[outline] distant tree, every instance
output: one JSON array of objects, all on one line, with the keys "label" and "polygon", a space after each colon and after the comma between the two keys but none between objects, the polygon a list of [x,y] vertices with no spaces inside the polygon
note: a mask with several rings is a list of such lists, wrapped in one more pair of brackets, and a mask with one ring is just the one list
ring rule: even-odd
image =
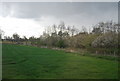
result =
[{"label": "distant tree", "polygon": [[53,37],[57,37],[58,36],[56,32],[55,32],[50,35]]},{"label": "distant tree", "polygon": [[28,40],[26,36],[23,36],[23,38],[26,42]]},{"label": "distant tree", "polygon": [[3,36],[5,32],[4,31],[0,29],[0,40],[2,39],[2,35]]},{"label": "distant tree", "polygon": [[66,29],[65,24],[62,20],[58,26],[58,29],[62,32]]},{"label": "distant tree", "polygon": [[83,33],[87,33],[87,30],[85,26],[82,26],[82,31]]},{"label": "distant tree", "polygon": [[26,46],[28,41],[28,40],[26,36],[23,36],[23,41],[24,39]]},{"label": "distant tree", "polygon": [[30,36],[32,37],[29,37],[29,41],[30,41],[32,45],[36,45],[36,38],[34,36]]},{"label": "distant tree", "polygon": [[104,34],[110,32],[118,33],[118,25],[114,23],[112,22],[114,21],[109,21],[111,22],[108,22],[104,23],[106,22],[101,22],[94,26],[92,32],[92,33],[97,34],[102,34],[103,33]]},{"label": "distant tree", "polygon": [[58,33],[58,37],[59,35],[62,39],[63,34],[62,31],[59,31]]},{"label": "distant tree", "polygon": [[66,30],[63,34],[62,32],[62,36],[64,37],[68,37],[69,35],[69,34]]},{"label": "distant tree", "polygon": [[70,35],[71,30],[71,26],[68,25],[66,29],[67,29],[68,34]]},{"label": "distant tree", "polygon": [[4,40],[9,41],[13,41],[12,37],[8,36],[4,36]]},{"label": "distant tree", "polygon": [[74,25],[71,29],[71,31],[72,37],[74,35],[76,30],[75,31],[75,27]]},{"label": "distant tree", "polygon": [[33,36],[29,37],[30,42],[31,41],[34,41],[36,38]]},{"label": "distant tree", "polygon": [[14,41],[18,43],[20,40],[20,36],[16,33],[14,33],[13,36]]},{"label": "distant tree", "polygon": [[94,27],[92,31],[92,33],[97,34],[101,34],[102,32],[100,28],[96,28]]},{"label": "distant tree", "polygon": [[54,24],[52,27],[52,33],[55,33],[56,35],[57,31],[57,26]]}]

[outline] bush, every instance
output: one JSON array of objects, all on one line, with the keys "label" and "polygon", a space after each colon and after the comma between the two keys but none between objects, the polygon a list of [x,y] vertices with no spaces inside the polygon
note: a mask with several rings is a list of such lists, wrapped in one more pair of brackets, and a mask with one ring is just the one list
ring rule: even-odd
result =
[{"label": "bush", "polygon": [[59,40],[57,44],[57,46],[61,48],[65,48],[66,46],[65,41],[63,40]]},{"label": "bush", "polygon": [[91,45],[92,45],[92,47],[104,48],[108,47],[106,48],[111,48],[112,47],[117,48],[118,46],[118,35],[114,33],[108,33],[104,34],[98,37],[93,41]]}]

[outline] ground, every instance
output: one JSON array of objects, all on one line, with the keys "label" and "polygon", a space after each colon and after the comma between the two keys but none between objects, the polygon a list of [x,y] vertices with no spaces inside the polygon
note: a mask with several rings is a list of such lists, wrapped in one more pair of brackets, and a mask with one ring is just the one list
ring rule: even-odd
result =
[{"label": "ground", "polygon": [[2,50],[3,70],[3,79],[117,79],[118,77],[118,62],[114,60],[108,60],[94,57],[84,56],[79,55],[72,53],[68,53],[60,50],[56,50],[45,48],[40,48],[29,46],[16,45],[8,44],[3,44]]}]

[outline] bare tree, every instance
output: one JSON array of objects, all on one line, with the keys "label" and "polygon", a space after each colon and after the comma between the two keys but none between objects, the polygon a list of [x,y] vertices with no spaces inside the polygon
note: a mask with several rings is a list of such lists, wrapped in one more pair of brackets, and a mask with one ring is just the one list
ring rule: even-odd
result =
[{"label": "bare tree", "polygon": [[58,30],[59,28],[62,33],[65,29],[66,29],[65,24],[63,21],[61,21],[58,27]]},{"label": "bare tree", "polygon": [[25,40],[25,45],[27,45],[27,42],[28,40],[26,36],[23,36],[24,42]]},{"label": "bare tree", "polygon": [[52,31],[55,33],[57,33],[57,26],[54,24],[52,27]]},{"label": "bare tree", "polygon": [[71,29],[71,33],[73,37],[76,31],[75,28],[74,24],[72,28]]},{"label": "bare tree", "polygon": [[3,36],[5,32],[4,31],[0,29],[0,40],[2,39],[2,35]]},{"label": "bare tree", "polygon": [[14,41],[18,43],[20,39],[20,36],[16,33],[14,33],[13,36]]}]

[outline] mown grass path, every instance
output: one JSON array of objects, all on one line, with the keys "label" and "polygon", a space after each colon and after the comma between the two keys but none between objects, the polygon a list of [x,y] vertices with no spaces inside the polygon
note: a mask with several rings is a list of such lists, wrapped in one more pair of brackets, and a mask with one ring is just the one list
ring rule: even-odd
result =
[{"label": "mown grass path", "polygon": [[3,44],[2,50],[3,60],[3,79],[117,79],[118,77],[118,63],[115,61],[108,60],[91,57],[76,55],[71,53],[67,53],[63,51],[53,50],[45,48],[40,48],[28,46],[13,45],[7,44]]}]

